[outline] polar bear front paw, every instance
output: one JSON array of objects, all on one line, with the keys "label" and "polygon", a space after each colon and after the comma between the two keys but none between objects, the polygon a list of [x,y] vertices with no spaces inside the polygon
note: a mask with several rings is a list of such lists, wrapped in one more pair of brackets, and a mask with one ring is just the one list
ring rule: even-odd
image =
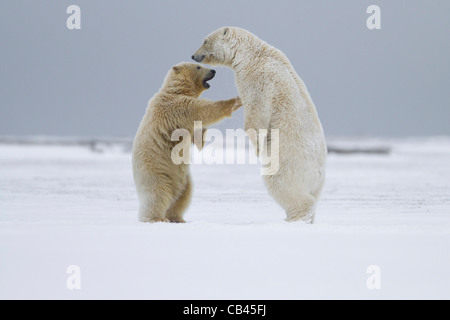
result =
[{"label": "polar bear front paw", "polygon": [[240,97],[236,97],[235,99],[236,99],[235,103],[232,109],[233,112],[240,108],[242,105],[242,103]]}]

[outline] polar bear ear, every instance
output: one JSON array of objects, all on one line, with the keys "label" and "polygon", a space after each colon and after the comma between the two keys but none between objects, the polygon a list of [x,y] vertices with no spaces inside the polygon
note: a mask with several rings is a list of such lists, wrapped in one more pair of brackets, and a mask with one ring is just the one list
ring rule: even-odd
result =
[{"label": "polar bear ear", "polygon": [[180,68],[177,66],[173,66],[172,69],[175,73],[179,73],[180,72]]},{"label": "polar bear ear", "polygon": [[224,30],[223,34],[224,36],[228,34],[229,33],[229,29],[227,26]]}]

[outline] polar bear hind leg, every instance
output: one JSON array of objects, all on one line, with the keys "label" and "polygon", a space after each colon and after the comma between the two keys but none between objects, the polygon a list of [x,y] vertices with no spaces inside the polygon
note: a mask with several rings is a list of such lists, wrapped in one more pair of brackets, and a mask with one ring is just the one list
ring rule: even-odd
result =
[{"label": "polar bear hind leg", "polygon": [[312,223],[314,218],[315,210],[315,199],[312,195],[308,194],[304,194],[302,195],[297,195],[296,199],[292,199],[294,203],[289,203],[289,205],[286,209],[286,216],[287,216],[285,220],[290,222],[293,221],[303,221],[307,223]]},{"label": "polar bear hind leg", "polygon": [[139,222],[168,222],[169,220],[165,218],[165,214],[167,210],[170,205],[170,199],[153,194],[150,190],[139,190],[138,193],[139,201],[140,205],[139,210]]},{"label": "polar bear hind leg", "polygon": [[187,177],[187,182],[185,187],[181,194],[171,205],[166,214],[166,218],[171,222],[180,223],[184,223],[183,214],[186,209],[189,205],[192,195],[192,184],[190,174]]},{"label": "polar bear hind leg", "polygon": [[291,183],[284,182],[282,176],[277,174],[273,176],[265,176],[265,183],[268,190],[272,197],[282,206],[286,213],[286,221],[303,221],[307,223],[313,223],[316,204],[316,199],[315,194],[312,194],[304,190],[300,185],[296,186]]}]

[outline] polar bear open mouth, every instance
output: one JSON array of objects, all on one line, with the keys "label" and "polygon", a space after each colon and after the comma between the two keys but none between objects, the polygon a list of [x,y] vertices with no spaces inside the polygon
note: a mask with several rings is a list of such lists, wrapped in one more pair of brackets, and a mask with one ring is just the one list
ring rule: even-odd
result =
[{"label": "polar bear open mouth", "polygon": [[202,83],[205,89],[206,87],[206,89],[210,88],[210,85],[206,82],[214,78],[215,74],[215,72],[213,72],[213,70],[203,79]]}]

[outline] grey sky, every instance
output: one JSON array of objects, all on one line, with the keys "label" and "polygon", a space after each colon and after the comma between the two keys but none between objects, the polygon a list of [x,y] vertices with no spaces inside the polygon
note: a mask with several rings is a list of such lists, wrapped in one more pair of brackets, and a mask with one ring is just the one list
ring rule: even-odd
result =
[{"label": "grey sky", "polygon": [[[0,5],[0,135],[134,136],[149,99],[159,88],[168,69],[178,62],[189,61],[192,54],[201,44],[204,36],[222,25],[233,25],[247,29],[284,52],[306,84],[315,103],[327,136],[369,135],[373,136],[450,135],[450,18],[450,0],[418,1],[333,1],[241,0],[237,1],[185,0],[148,1],[96,0],[47,1],[1,0]],[[216,67],[218,72],[209,89],[203,96],[210,99],[224,99],[237,95],[232,70]],[[367,8],[371,3],[381,7],[381,30],[368,30],[366,26]],[[81,30],[66,29],[67,6],[75,4],[81,7]],[[243,126],[243,111],[239,110],[234,117],[216,126],[222,128],[238,128]]]}]

